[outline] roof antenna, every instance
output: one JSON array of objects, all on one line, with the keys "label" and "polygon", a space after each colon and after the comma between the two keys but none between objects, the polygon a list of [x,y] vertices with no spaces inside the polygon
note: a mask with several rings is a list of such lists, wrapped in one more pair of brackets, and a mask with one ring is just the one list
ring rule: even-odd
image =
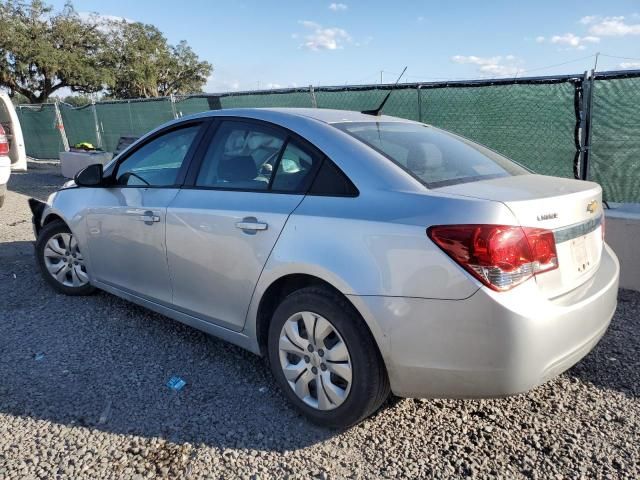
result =
[{"label": "roof antenna", "polygon": [[364,114],[376,116],[380,116],[383,108],[385,104],[389,98],[394,88],[398,83],[404,74],[408,66],[405,66],[403,70],[391,89],[389,91],[379,106],[375,109],[362,111],[361,113]]}]

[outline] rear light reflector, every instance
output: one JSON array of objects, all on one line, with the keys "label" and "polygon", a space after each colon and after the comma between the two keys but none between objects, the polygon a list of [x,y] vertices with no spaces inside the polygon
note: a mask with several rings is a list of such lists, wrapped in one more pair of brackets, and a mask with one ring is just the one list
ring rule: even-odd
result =
[{"label": "rear light reflector", "polygon": [[0,155],[8,155],[9,153],[9,146],[7,137],[4,130],[2,126],[0,124]]},{"label": "rear light reflector", "polygon": [[449,256],[484,284],[497,291],[507,291],[537,274],[558,268],[558,260],[553,232],[545,229],[503,225],[445,225],[428,227],[427,231],[428,237]]}]

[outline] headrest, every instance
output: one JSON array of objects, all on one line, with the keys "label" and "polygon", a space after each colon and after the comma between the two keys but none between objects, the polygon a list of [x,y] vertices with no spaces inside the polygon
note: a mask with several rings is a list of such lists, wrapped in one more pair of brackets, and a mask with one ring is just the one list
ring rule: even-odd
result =
[{"label": "headrest", "polygon": [[433,170],[441,167],[443,163],[442,152],[434,144],[420,143],[411,147],[407,155],[407,168],[419,176],[429,170]]},{"label": "headrest", "polygon": [[226,157],[226,156],[222,158],[218,167],[218,179],[234,182],[254,180],[257,175],[257,168],[253,159],[251,156],[238,156]]}]

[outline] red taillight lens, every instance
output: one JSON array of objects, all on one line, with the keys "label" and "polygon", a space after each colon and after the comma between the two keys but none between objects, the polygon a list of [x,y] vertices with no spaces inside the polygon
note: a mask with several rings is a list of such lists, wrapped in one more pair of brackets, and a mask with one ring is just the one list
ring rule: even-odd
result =
[{"label": "red taillight lens", "polygon": [[452,225],[430,227],[427,231],[428,237],[455,261],[490,288],[501,291],[510,289],[535,275],[558,267],[558,262],[554,237],[552,231],[535,228],[524,228],[517,226],[493,225]]},{"label": "red taillight lens", "polygon": [[7,155],[9,152],[9,147],[8,140],[6,136],[5,132],[2,126],[0,124],[0,155]]}]

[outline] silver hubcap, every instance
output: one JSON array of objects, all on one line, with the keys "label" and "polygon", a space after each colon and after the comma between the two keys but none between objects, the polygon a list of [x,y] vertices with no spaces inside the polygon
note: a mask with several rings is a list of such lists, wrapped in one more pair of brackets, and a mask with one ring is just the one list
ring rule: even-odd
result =
[{"label": "silver hubcap", "polygon": [[285,323],[281,330],[279,342],[279,356],[282,370],[289,384],[298,397],[308,405],[319,410],[331,410],[341,405],[346,399],[349,393],[352,380],[352,368],[349,352],[345,343],[335,327],[328,320],[317,314],[306,311],[294,314]]},{"label": "silver hubcap", "polygon": [[74,236],[69,233],[59,233],[54,235],[47,241],[44,251],[44,261],[47,268],[51,275],[60,283],[69,287],[80,287],[88,283],[88,278],[83,258],[78,248],[77,242]]}]

